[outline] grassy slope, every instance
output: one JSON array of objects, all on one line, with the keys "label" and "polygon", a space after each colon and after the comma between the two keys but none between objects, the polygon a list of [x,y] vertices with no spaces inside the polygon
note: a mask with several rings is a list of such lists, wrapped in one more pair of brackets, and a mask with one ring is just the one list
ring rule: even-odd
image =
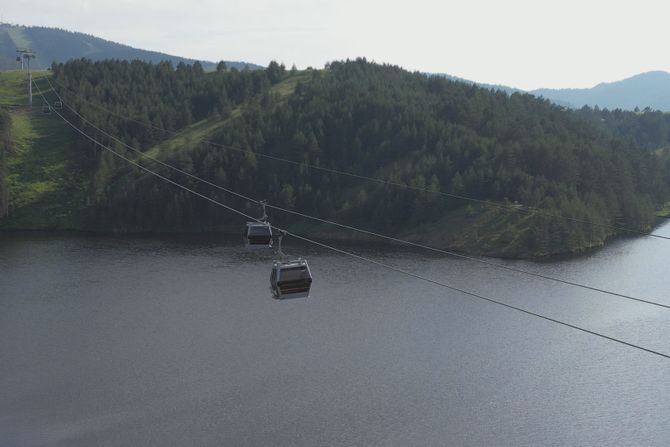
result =
[{"label": "grassy slope", "polygon": [[[235,119],[241,115],[243,106],[232,110],[230,117],[224,120],[217,118],[211,118],[197,122],[187,127],[174,136],[147,150],[144,153],[152,157],[159,158],[175,151],[182,150],[188,150],[211,137],[218,131]],[[282,99],[286,99],[294,92],[297,85],[300,81],[308,78],[309,73],[299,73],[279,83],[272,87],[271,91]]]},{"label": "grassy slope", "polygon": [[206,140],[225,125],[228,121],[240,115],[240,110],[236,109],[231,113],[231,117],[226,120],[222,120],[215,118],[206,119],[192,124],[176,134],[172,137],[149,149],[143,152],[147,155],[155,158],[163,156],[171,152],[193,147],[199,143]]},{"label": "grassy slope", "polygon": [[27,86],[27,74],[19,70],[17,71],[10,71],[0,72],[0,104],[27,104],[27,94],[26,90]]},{"label": "grassy slope", "polygon": [[12,27],[7,29],[7,33],[10,38],[14,44],[18,48],[29,48],[31,43],[29,38],[27,37],[23,28],[17,27]]},{"label": "grassy slope", "polygon": [[[14,143],[14,153],[8,160],[8,184],[10,193],[9,216],[0,223],[0,229],[76,229],[81,228],[80,214],[85,204],[85,182],[84,177],[71,162],[68,153],[73,134],[54,114],[42,114],[41,106],[37,105],[32,111],[26,109],[12,109],[12,135]],[[0,72],[0,103],[16,103],[23,104],[27,102],[25,73],[17,72]],[[41,102],[36,99],[36,105]]]}]

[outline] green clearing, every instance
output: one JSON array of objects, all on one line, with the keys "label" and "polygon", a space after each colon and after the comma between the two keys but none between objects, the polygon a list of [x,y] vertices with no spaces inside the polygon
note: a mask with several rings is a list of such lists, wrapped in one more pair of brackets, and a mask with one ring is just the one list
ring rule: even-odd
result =
[{"label": "green clearing", "polygon": [[286,98],[293,94],[298,84],[303,81],[307,81],[311,75],[309,72],[299,72],[282,81],[271,88],[271,92],[278,94],[282,98]]},{"label": "green clearing", "polygon": [[7,27],[6,29],[9,36],[12,41],[17,48],[29,48],[31,45],[31,41],[26,35],[24,29],[21,27]]},{"label": "green clearing", "polygon": [[[155,158],[163,158],[177,152],[183,148],[191,148],[213,136],[217,132],[236,119],[241,116],[242,111],[246,104],[243,104],[233,110],[227,119],[214,118],[210,118],[194,123],[178,132],[172,137],[144,151],[145,155]],[[271,93],[277,95],[280,99],[285,100],[293,94],[299,82],[308,79],[309,73],[302,72],[292,76],[275,85],[271,89]]]},{"label": "green clearing", "polygon": [[20,105],[27,104],[27,82],[28,74],[19,70],[14,71],[5,71],[0,74],[0,104]]},{"label": "green clearing", "polygon": [[[0,72],[0,105],[27,105],[28,101],[28,93],[27,89],[28,77],[28,73],[17,70],[5,71]],[[38,80],[43,77],[49,75],[49,71],[32,71],[33,79]],[[41,100],[38,93],[34,90],[34,104],[41,104]]]},{"label": "green clearing", "polygon": [[[8,169],[7,182],[10,196],[9,207],[9,216],[0,223],[0,229],[75,229],[79,227],[79,211],[83,209],[85,202],[85,183],[84,176],[71,161],[70,155],[72,134],[54,114],[43,114],[39,105],[30,110],[25,108],[11,110],[12,125],[11,132],[13,143],[13,152],[8,159]],[[17,72],[0,72],[0,103],[26,100],[25,85],[25,73]]]},{"label": "green clearing", "polygon": [[207,139],[231,120],[239,116],[241,112],[239,109],[235,109],[229,118],[225,120],[218,118],[210,118],[192,124],[168,139],[151,148],[144,152],[148,156],[155,158],[178,151],[179,148],[190,147]]}]

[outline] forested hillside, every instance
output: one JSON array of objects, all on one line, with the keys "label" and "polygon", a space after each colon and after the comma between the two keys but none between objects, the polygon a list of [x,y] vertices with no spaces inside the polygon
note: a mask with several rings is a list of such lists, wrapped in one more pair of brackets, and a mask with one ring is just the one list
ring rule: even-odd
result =
[{"label": "forested hillside", "polygon": [[[330,63],[323,71],[289,72],[275,63],[263,71],[220,70],[209,74],[196,66],[79,60],[53,66],[53,84],[70,104],[89,120],[138,149],[235,191],[311,214],[474,253],[528,257],[580,251],[601,244],[615,232],[604,227],[549,217],[547,213],[609,225],[622,225],[646,231],[654,224],[654,212],[668,200],[670,179],[667,160],[650,148],[663,138],[632,138],[618,127],[607,128],[587,113],[569,112],[530,95],[497,92],[438,77],[410,73],[399,68],[360,60]],[[240,222],[228,213],[141,172],[73,135],[88,177],[85,227],[98,230],[133,231],[213,231]],[[272,161],[254,155],[251,150],[302,162],[391,180],[418,187],[540,209],[543,213],[524,213],[473,204],[456,199],[342,177],[306,167]],[[146,165],[215,198],[253,213],[259,212],[247,204],[146,161]],[[134,156],[114,141],[104,137],[72,113],[65,116],[128,156]],[[277,214],[272,219],[284,225],[305,225]],[[229,150],[206,141],[235,146],[243,151]],[[120,119],[100,107],[133,119]],[[180,131],[177,136],[157,129]],[[11,228],[11,214],[4,225]]]},{"label": "forested hillside", "polygon": [[595,126],[605,130],[615,137],[624,141],[628,144],[637,146],[652,151],[670,146],[670,114],[655,110],[647,109],[640,111],[627,111],[619,109],[612,110],[584,107],[576,112],[580,117],[591,122]]},{"label": "forested hillside", "polygon": [[11,118],[8,112],[0,110],[0,219],[6,216],[8,209],[8,204],[9,194],[7,184],[7,159],[11,150],[11,138],[10,134],[11,128]]},{"label": "forested hillside", "polygon": [[[167,134],[155,128],[171,131],[182,129],[195,122],[211,117],[223,119],[229,116],[233,108],[267,91],[272,83],[279,81],[285,69],[275,63],[267,70],[247,71],[227,70],[207,75],[199,63],[188,65],[181,63],[174,66],[167,61],[155,65],[137,61],[107,61],[93,62],[87,59],[78,59],[65,64],[53,64],[52,69],[54,82],[65,98],[72,98],[72,102],[88,120],[100,125],[107,131],[135,146],[144,148],[164,138]],[[111,109],[115,113],[149,125],[120,120],[104,108]],[[82,97],[91,102],[80,102]]]}]

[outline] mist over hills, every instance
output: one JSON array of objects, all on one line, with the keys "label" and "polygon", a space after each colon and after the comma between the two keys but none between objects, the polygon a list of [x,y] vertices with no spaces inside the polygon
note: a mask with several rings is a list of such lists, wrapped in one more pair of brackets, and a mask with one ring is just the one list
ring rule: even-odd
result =
[{"label": "mist over hills", "polygon": [[[163,61],[170,61],[175,65],[181,62],[191,64],[196,60],[153,51],[139,49],[126,45],[110,41],[87,34],[60,29],[35,26],[25,26],[9,24],[0,24],[0,70],[15,69],[17,65],[16,58],[16,47],[31,47],[36,53],[41,64],[45,66],[54,62],[61,62],[84,57],[95,61],[107,59],[140,60],[147,62],[157,63]],[[247,67],[253,69],[262,68],[258,65],[240,61],[225,61],[228,67],[240,69]],[[210,61],[200,61],[204,69],[213,69],[217,63]]]}]

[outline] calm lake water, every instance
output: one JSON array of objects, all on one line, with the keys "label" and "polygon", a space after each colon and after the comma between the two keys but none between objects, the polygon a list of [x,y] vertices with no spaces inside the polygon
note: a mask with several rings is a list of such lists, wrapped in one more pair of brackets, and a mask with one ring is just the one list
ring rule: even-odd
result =
[{"label": "calm lake water", "polygon": [[[393,446],[516,446],[573,445],[670,446],[670,361],[491,304],[319,249],[286,240],[286,252],[308,256],[315,280],[310,300],[272,301],[268,287],[272,255],[245,252],[238,238],[127,237],[27,234],[0,234],[0,446],[314,446],[318,445]],[[463,288],[670,354],[670,311],[659,308],[402,247],[337,244],[353,251]],[[670,242],[651,238],[620,240],[590,256],[548,263],[498,261],[526,269],[670,304]],[[656,231],[670,237],[670,224]]]}]

